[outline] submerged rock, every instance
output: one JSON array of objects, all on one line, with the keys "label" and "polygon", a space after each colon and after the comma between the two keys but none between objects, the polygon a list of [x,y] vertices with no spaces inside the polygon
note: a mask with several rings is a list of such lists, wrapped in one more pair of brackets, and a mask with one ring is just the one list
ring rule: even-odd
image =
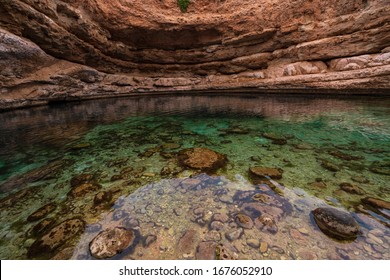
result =
[{"label": "submerged rock", "polygon": [[247,229],[251,229],[252,228],[254,224],[251,218],[248,216],[244,214],[237,214],[235,220],[237,224],[243,228]]},{"label": "submerged rock", "polygon": [[241,238],[241,237],[243,233],[243,229],[241,228],[236,228],[238,229],[234,229],[229,232],[226,233],[225,236],[229,241],[233,241],[238,239]]},{"label": "submerged rock", "polygon": [[196,250],[195,257],[198,260],[212,260],[216,259],[216,243],[211,241],[207,241],[205,242],[201,242],[198,246]]},{"label": "submerged rock", "polygon": [[185,253],[189,254],[194,252],[195,250],[196,244],[199,238],[199,235],[197,231],[193,229],[188,229],[179,240],[177,246],[177,251],[183,254]]},{"label": "submerged rock", "polygon": [[27,218],[27,221],[31,222],[39,220],[43,218],[56,209],[56,204],[54,203],[50,203],[46,205],[45,205],[37,210],[33,213]]},{"label": "submerged rock", "polygon": [[212,216],[212,220],[214,221],[218,221],[224,223],[228,222],[229,218],[229,216],[225,213],[216,213]]},{"label": "submerged rock", "polygon": [[261,242],[260,245],[260,252],[262,253],[266,253],[268,250],[268,243],[266,242]]},{"label": "submerged rock", "polygon": [[28,197],[33,194],[33,190],[31,189],[23,189],[4,198],[0,200],[0,208],[6,208],[11,206],[17,203],[22,200],[26,199]]},{"label": "submerged rock", "polygon": [[48,230],[55,224],[55,220],[53,219],[45,219],[41,221],[32,228],[31,231],[30,231],[33,236],[39,236]]},{"label": "submerged rock", "polygon": [[105,259],[110,258],[122,252],[126,249],[132,245],[135,239],[135,233],[131,230],[126,229],[121,227],[117,227],[105,230],[99,233],[90,243],[89,247],[91,255],[95,258],[100,259]]},{"label": "submerged rock", "polygon": [[326,207],[322,207],[314,210],[312,212],[315,221],[319,227],[325,234],[340,240],[346,240],[355,239],[359,233],[360,229],[359,225],[352,216],[352,215],[347,212],[339,210],[334,208]]},{"label": "submerged rock", "polygon": [[189,168],[198,170],[206,172],[213,172],[220,168],[225,166],[228,160],[226,156],[219,153],[206,148],[189,148],[191,149],[186,149],[179,151],[178,156],[179,163],[184,166]]},{"label": "submerged rock", "polygon": [[310,183],[309,182],[309,186],[315,189],[326,189],[327,187],[326,183],[321,180],[323,179],[319,178],[314,182]]},{"label": "submerged rock", "polygon": [[344,182],[339,185],[342,190],[348,193],[353,194],[363,195],[365,192],[358,186],[357,185],[346,182]]},{"label": "submerged rock", "polygon": [[30,183],[35,182],[40,180],[44,180],[54,178],[58,172],[60,172],[63,168],[72,163],[71,161],[67,160],[54,160],[43,166],[39,168],[35,169],[23,174],[14,176],[10,178],[2,184],[0,186],[0,192],[7,192],[12,190],[17,189]]},{"label": "submerged rock", "polygon": [[326,169],[330,171],[335,172],[339,171],[340,169],[337,165],[328,161],[324,161],[326,160],[322,161],[321,166]]},{"label": "submerged rock", "polygon": [[263,231],[267,231],[272,234],[276,234],[278,232],[278,228],[275,221],[272,217],[272,216],[265,214],[260,215],[255,221],[255,225],[258,229]]},{"label": "submerged rock", "polygon": [[272,179],[281,179],[282,177],[283,170],[277,168],[261,167],[251,167],[249,170],[250,175],[253,176],[262,178],[266,178],[268,177]]},{"label": "submerged rock", "polygon": [[390,175],[390,162],[380,162],[382,163],[375,162],[374,164],[370,166],[369,170],[374,173],[384,175]]},{"label": "submerged rock", "polygon": [[234,251],[233,252],[234,248],[233,246],[230,250],[227,245],[229,244],[218,244],[216,247],[215,251],[216,253],[216,259],[219,260],[233,260],[237,259],[237,255]]},{"label": "submerged rock", "polygon": [[329,154],[335,157],[340,159],[349,161],[354,160],[360,160],[364,158],[360,156],[351,156],[353,155],[346,154],[340,151],[336,150],[332,151],[330,151]]},{"label": "submerged rock", "polygon": [[102,187],[98,184],[94,183],[84,183],[80,185],[77,185],[79,186],[73,188],[68,192],[68,196],[76,198],[79,197],[81,197],[91,192],[94,192],[100,189]]},{"label": "submerged rock", "polygon": [[353,176],[355,177],[351,177],[351,180],[358,183],[369,183],[369,181],[366,177],[360,176]]},{"label": "submerged rock", "polygon": [[296,144],[293,146],[297,149],[302,150],[312,150],[313,148],[314,147],[309,144],[305,143],[299,143],[301,144]]},{"label": "submerged rock", "polygon": [[148,248],[152,243],[156,242],[157,238],[157,236],[155,235],[149,235],[145,237],[143,241],[143,247]]},{"label": "submerged rock", "polygon": [[390,202],[376,198],[371,197],[367,197],[363,199],[362,200],[363,203],[371,206],[375,208],[380,208],[390,210]]},{"label": "submerged rock", "polygon": [[94,204],[95,206],[105,204],[109,204],[111,202],[112,198],[112,192],[110,191],[101,191],[96,194],[94,198]]},{"label": "submerged rock", "polygon": [[221,240],[221,236],[220,232],[219,232],[216,230],[212,230],[208,232],[205,235],[204,240],[209,241],[219,241]]},{"label": "submerged rock", "polygon": [[275,141],[285,141],[287,142],[285,137],[277,135],[271,132],[266,132],[262,134],[263,137],[270,140]]},{"label": "submerged rock", "polygon": [[126,166],[124,165],[128,162],[129,158],[118,158],[120,159],[110,160],[106,163],[107,168],[108,167],[121,167]]},{"label": "submerged rock", "polygon": [[84,231],[85,227],[85,222],[78,218],[70,219],[63,222],[53,228],[47,233],[33,243],[29,249],[27,255],[30,258],[36,258],[41,257],[46,258],[54,254],[55,250],[65,244],[66,242],[80,234]]},{"label": "submerged rock", "polygon": [[110,179],[111,183],[112,182],[124,179],[123,176],[124,175],[118,174],[120,175],[117,174],[115,175],[113,175]]},{"label": "submerged rock", "polygon": [[173,150],[178,149],[182,146],[180,144],[174,143],[165,143],[160,147],[164,150]]},{"label": "submerged rock", "polygon": [[160,176],[164,177],[168,176],[172,174],[172,169],[168,166],[164,166],[161,170],[160,172]]},{"label": "submerged rock", "polygon": [[260,245],[260,241],[257,239],[256,239],[250,238],[252,239],[247,239],[246,242],[247,245],[253,248],[258,249]]},{"label": "submerged rock", "polygon": [[70,181],[70,184],[72,188],[76,187],[82,184],[92,182],[94,181],[94,176],[95,175],[91,174],[84,173],[73,177]]}]

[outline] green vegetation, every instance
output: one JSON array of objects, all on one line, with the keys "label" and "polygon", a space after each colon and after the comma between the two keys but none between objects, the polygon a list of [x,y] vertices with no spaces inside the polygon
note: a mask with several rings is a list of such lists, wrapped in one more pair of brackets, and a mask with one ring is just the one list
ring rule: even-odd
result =
[{"label": "green vegetation", "polygon": [[184,12],[186,12],[189,4],[190,2],[190,0],[177,0],[178,2],[178,6],[179,6],[181,11]]}]

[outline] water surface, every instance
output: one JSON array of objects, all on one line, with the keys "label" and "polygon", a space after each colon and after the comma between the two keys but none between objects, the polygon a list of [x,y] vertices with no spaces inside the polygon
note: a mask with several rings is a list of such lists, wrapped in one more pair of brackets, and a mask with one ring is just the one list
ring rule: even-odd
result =
[{"label": "water surface", "polygon": [[[133,229],[137,235],[133,246],[115,257],[127,259],[195,259],[210,256],[210,246],[218,258],[247,259],[390,259],[389,211],[374,211],[361,204],[361,198],[372,197],[390,201],[390,99],[382,97],[340,97],[252,95],[232,96],[170,96],[109,99],[63,104],[0,113],[0,258],[5,259],[58,258],[90,259],[89,243],[102,230],[118,226]],[[361,234],[353,242],[341,242],[323,234],[312,219],[310,212],[319,206],[333,206],[350,211],[361,227]],[[211,174],[206,174],[180,166],[176,155],[181,149],[203,147],[227,155],[228,165]],[[47,248],[47,252],[31,253],[31,246],[54,227],[64,221],[75,218],[85,221],[86,229],[74,235],[62,236],[53,248]],[[277,168],[282,172],[282,178],[261,184],[254,183],[248,174],[249,168],[255,166]],[[242,228],[234,218],[241,212],[255,220],[261,212],[273,218],[274,228]],[[71,183],[72,179],[83,174],[90,176],[97,187],[90,187],[85,191],[74,193]],[[346,192],[340,186],[347,183],[359,189],[359,193]],[[110,195],[101,203],[96,203],[96,195],[103,192]],[[31,214],[46,204],[47,212],[31,218]],[[267,201],[253,201],[255,195],[265,197]]]}]

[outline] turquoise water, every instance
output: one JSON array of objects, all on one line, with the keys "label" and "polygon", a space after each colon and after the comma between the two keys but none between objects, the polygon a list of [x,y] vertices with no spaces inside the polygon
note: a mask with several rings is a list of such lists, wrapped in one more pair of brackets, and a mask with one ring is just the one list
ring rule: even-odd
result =
[{"label": "turquoise water", "polygon": [[[216,258],[251,259],[389,259],[390,234],[389,210],[373,211],[362,204],[361,200],[367,196],[390,202],[390,99],[377,97],[346,98],[302,96],[205,96],[149,97],[88,101],[0,113],[0,194],[2,214],[0,220],[0,255],[1,259],[56,258],[92,259],[89,248],[90,241],[101,231],[118,226],[130,228],[136,233],[134,244],[113,258],[136,259],[197,259],[209,254],[204,248],[212,244]],[[325,204],[350,211],[361,226],[361,234],[352,242],[341,242],[328,237],[321,232],[311,218],[310,211]],[[228,161],[224,167],[206,174],[182,165],[178,160],[178,151],[197,147],[207,148],[226,156]],[[255,220],[255,211],[269,213],[278,229],[276,233],[256,228],[241,228],[234,217],[242,211]],[[46,247],[37,244],[63,221],[78,218],[85,224],[75,233],[58,234]],[[258,185],[248,174],[248,170],[254,166],[279,169],[283,177]],[[241,196],[250,197],[257,194],[265,194],[279,203],[266,205],[253,205]],[[347,183],[358,189],[358,193],[347,192],[340,187]],[[73,179],[81,174],[89,174],[88,182]],[[30,215],[46,204],[46,210],[36,215]],[[259,210],[249,212],[254,207]]]}]

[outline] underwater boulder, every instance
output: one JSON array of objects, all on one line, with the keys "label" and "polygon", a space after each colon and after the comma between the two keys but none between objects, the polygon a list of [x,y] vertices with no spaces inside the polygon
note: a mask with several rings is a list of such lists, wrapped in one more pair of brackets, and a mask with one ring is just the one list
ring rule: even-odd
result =
[{"label": "underwater boulder", "polygon": [[321,207],[312,211],[313,216],[316,223],[318,225],[322,232],[331,237],[341,240],[348,240],[355,239],[360,232],[360,228],[358,224],[351,214],[347,212],[339,210],[335,208],[327,207]]},{"label": "underwater boulder", "polygon": [[27,221],[31,222],[40,220],[41,219],[45,217],[56,209],[56,204],[54,203],[50,203],[43,206],[34,212],[29,216],[28,215]]},{"label": "underwater boulder", "polygon": [[363,195],[365,192],[358,186],[357,185],[346,182],[344,182],[339,185],[341,190],[342,190],[348,193],[353,194]]},{"label": "underwater boulder", "polygon": [[282,170],[278,168],[260,167],[251,167],[249,170],[249,174],[253,177],[266,178],[268,177],[272,179],[281,179],[282,177],[283,170]]},{"label": "underwater boulder", "polygon": [[20,188],[29,184],[33,182],[38,182],[36,181],[51,179],[58,175],[57,174],[63,170],[63,168],[73,163],[73,162],[69,160],[65,160],[59,159],[61,160],[54,160],[45,165],[35,169],[23,174],[14,176],[6,180],[4,183],[0,184],[0,192],[8,192]]},{"label": "underwater boulder", "polygon": [[94,183],[84,183],[80,185],[71,189],[68,193],[68,196],[74,198],[81,197],[91,192],[94,192],[100,189],[102,187],[98,184]]},{"label": "underwater boulder", "polygon": [[384,209],[390,210],[390,202],[376,198],[370,197],[366,197],[361,200],[363,203],[371,206],[375,208]]},{"label": "underwater boulder", "polygon": [[133,244],[135,239],[135,234],[133,230],[128,229],[121,227],[117,227],[105,230],[99,233],[90,243],[89,247],[91,255],[95,258],[100,259],[105,259],[113,257],[118,254],[122,252]]},{"label": "underwater boulder", "polygon": [[244,214],[237,214],[235,218],[236,223],[241,227],[246,229],[250,229],[253,228],[254,224],[253,220],[248,216]]},{"label": "underwater boulder", "polygon": [[195,257],[195,259],[200,260],[215,260],[216,258],[216,248],[217,244],[214,242],[210,241],[200,242],[196,250]]},{"label": "underwater boulder", "polygon": [[101,191],[97,193],[94,198],[94,204],[95,206],[107,204],[110,204],[111,201],[113,196],[111,191]]},{"label": "underwater boulder", "polygon": [[44,219],[34,226],[29,232],[31,235],[35,236],[39,236],[48,230],[55,224],[55,219],[53,218],[49,218],[51,219]]},{"label": "underwater boulder", "polygon": [[220,168],[224,167],[228,161],[226,156],[214,151],[207,148],[190,148],[179,151],[178,155],[178,159],[179,163],[185,167],[192,169],[201,170],[199,171],[211,173],[215,171]]},{"label": "underwater boulder", "polygon": [[276,234],[278,231],[278,227],[273,217],[267,214],[261,214],[255,221],[255,227],[262,231],[266,231],[272,234]]},{"label": "underwater boulder", "polygon": [[68,241],[74,238],[83,232],[85,228],[85,222],[79,218],[75,218],[64,221],[53,228],[40,238],[35,241],[31,246],[28,251],[27,256],[30,258],[46,258],[52,256],[55,252],[55,250],[62,246]]},{"label": "underwater boulder", "polygon": [[70,184],[72,188],[73,188],[85,183],[89,183],[94,181],[94,175],[92,174],[83,173],[75,176],[70,180]]}]

